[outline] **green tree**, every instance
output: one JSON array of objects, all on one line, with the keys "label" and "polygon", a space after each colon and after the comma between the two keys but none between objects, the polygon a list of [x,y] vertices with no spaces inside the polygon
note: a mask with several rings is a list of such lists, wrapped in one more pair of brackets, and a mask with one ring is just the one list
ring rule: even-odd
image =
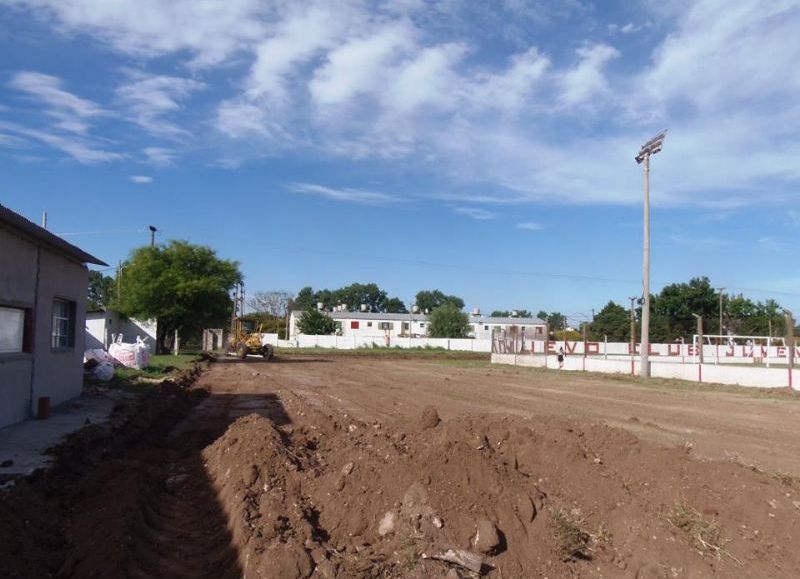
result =
[{"label": "green tree", "polygon": [[184,340],[197,335],[203,328],[224,326],[231,314],[232,302],[229,293],[235,285],[243,280],[237,262],[219,259],[211,248],[182,241],[172,241],[165,245],[139,248],[133,251],[123,269],[119,305],[120,311],[126,316],[148,319],[158,319],[157,347],[163,351],[175,330],[179,331]]},{"label": "green tree", "polygon": [[593,321],[589,324],[587,333],[590,340],[603,340],[606,335],[608,340],[614,342],[626,342],[630,340],[630,316],[628,311],[623,307],[610,300],[607,305],[595,316]]},{"label": "green tree", "polygon": [[566,324],[566,316],[558,312],[554,312],[548,313],[542,310],[538,312],[537,317],[545,321],[548,325],[551,333],[552,332],[563,330]]},{"label": "green tree", "polygon": [[366,305],[370,311],[379,312],[384,311],[387,298],[387,292],[378,287],[375,283],[362,284],[360,283],[354,283],[331,292],[333,303],[326,303],[326,307],[330,307],[338,304],[343,304],[347,306],[349,310],[354,311],[359,310],[362,304]]},{"label": "green tree", "polygon": [[428,335],[434,338],[464,338],[468,336],[470,329],[468,316],[452,303],[447,303],[435,308],[429,316]]},{"label": "green tree", "polygon": [[115,290],[115,281],[112,277],[103,275],[100,271],[89,271],[89,279],[87,301],[86,307],[88,311],[94,311],[111,307],[113,302]]},{"label": "green tree", "polygon": [[301,310],[305,311],[316,307],[317,300],[313,290],[309,285],[300,290],[292,301],[292,308],[296,310]]},{"label": "green tree", "polygon": [[453,295],[447,295],[439,290],[421,290],[416,295],[416,304],[423,312],[427,311],[432,312],[438,308],[446,304],[452,305],[459,310],[464,309],[464,301],[460,297]]},{"label": "green tree", "polygon": [[718,333],[719,329],[718,318],[719,294],[715,291],[707,277],[692,278],[688,283],[678,283],[665,286],[659,294],[651,299],[651,313],[656,317],[663,318],[667,329],[667,339],[673,340],[682,336],[685,337],[695,333],[696,323],[693,313],[703,316],[706,333]]},{"label": "green tree", "polygon": [[301,289],[292,301],[292,308],[306,310],[317,307],[317,303],[322,303],[326,309],[331,310],[336,306],[342,304],[347,306],[349,311],[359,311],[362,305],[366,305],[369,311],[377,312],[408,313],[404,303],[398,297],[389,298],[387,292],[374,283],[363,284],[358,282],[336,289],[322,289],[315,291],[308,286]]},{"label": "green tree", "polygon": [[726,296],[723,302],[723,326],[736,334],[745,335],[769,335],[771,327],[773,335],[782,336],[785,332],[785,322],[781,310],[781,306],[774,300],[768,300],[764,302],[754,302],[740,294],[732,296]]},{"label": "green tree", "polygon": [[396,297],[391,297],[393,298],[388,298],[385,302],[385,312],[390,313],[409,313],[403,301]]},{"label": "green tree", "polygon": [[278,317],[264,312],[254,312],[242,316],[242,320],[253,322],[254,330],[258,330],[260,325],[262,333],[277,333],[281,338],[285,336],[287,319],[282,316]]},{"label": "green tree", "polygon": [[330,316],[316,309],[309,309],[304,311],[298,321],[298,328],[300,333],[310,335],[329,335],[334,333],[336,329],[336,323]]}]

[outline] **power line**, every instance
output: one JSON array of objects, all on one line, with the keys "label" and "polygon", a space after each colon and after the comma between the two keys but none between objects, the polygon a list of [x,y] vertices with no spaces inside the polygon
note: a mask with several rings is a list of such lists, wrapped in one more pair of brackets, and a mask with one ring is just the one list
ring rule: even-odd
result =
[{"label": "power line", "polygon": [[[473,272],[494,275],[520,276],[527,277],[542,277],[556,279],[639,285],[641,280],[614,278],[594,275],[521,270],[477,267],[468,265],[448,263],[392,256],[379,255],[349,251],[302,247],[278,242],[264,242],[261,246],[272,246],[288,252],[335,255],[354,257],[362,259],[385,262],[392,262],[436,268],[445,268],[453,270]],[[726,288],[746,292],[758,293],[796,297],[800,297],[800,293],[739,286],[728,283]],[[662,287],[676,282],[654,281]],[[93,271],[108,271],[115,270],[116,266]],[[138,232],[143,232],[148,230],[139,228]]]},{"label": "power line", "polygon": [[100,230],[88,231],[55,233],[60,237],[71,236],[100,235],[104,235],[122,233],[140,233],[148,230],[144,228],[138,228],[134,229],[129,228],[125,229]]},{"label": "power line", "polygon": [[[495,269],[465,265],[391,256],[379,255],[348,251],[300,247],[293,245],[276,242],[266,242],[261,245],[274,246],[290,252],[336,255],[340,255],[380,261],[388,261],[437,268],[446,268],[495,275],[511,275],[531,277],[547,277],[557,279],[571,279],[575,280],[640,285],[641,279],[625,279],[591,275],[506,269]],[[748,292],[774,294],[796,297],[800,297],[800,293],[739,286],[732,284],[726,284],[727,288]],[[664,281],[654,280],[657,285],[664,286],[676,283],[673,281]]]}]

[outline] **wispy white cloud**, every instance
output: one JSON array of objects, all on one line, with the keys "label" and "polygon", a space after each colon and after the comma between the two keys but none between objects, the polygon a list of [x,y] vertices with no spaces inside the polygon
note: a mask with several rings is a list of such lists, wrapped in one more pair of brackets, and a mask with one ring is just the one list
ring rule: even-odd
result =
[{"label": "wispy white cloud", "polygon": [[227,0],[223,2],[198,2],[194,0],[172,0],[166,5],[160,0],[115,1],[97,0],[72,0],[65,2],[58,0],[9,0],[12,5],[34,9],[31,15],[46,21],[56,21],[62,30],[72,33],[89,34],[121,54],[141,58],[151,58],[186,50],[191,56],[190,65],[197,67],[218,65],[267,33],[269,28],[266,18],[274,17],[283,2],[252,0]]},{"label": "wispy white cloud", "polygon": [[349,104],[359,95],[374,94],[391,79],[391,65],[415,48],[414,31],[407,23],[400,22],[379,28],[369,35],[348,40],[328,53],[325,63],[315,70],[309,84],[309,90],[315,103],[320,106],[331,106]]},{"label": "wispy white cloud", "polygon": [[477,220],[492,220],[496,218],[497,214],[482,208],[465,206],[460,206],[453,209],[455,212]]},{"label": "wispy white cloud", "polygon": [[522,222],[515,225],[519,229],[531,231],[538,231],[543,229],[543,224],[536,222]]},{"label": "wispy white cloud", "polygon": [[109,115],[109,112],[90,100],[79,97],[63,88],[63,83],[58,77],[31,71],[23,71],[14,74],[9,82],[9,87],[22,92],[44,105],[44,112],[57,120],[56,127],[62,130],[83,134],[87,133],[91,118]]},{"label": "wispy white cloud", "polygon": [[84,164],[95,164],[125,159],[125,154],[107,150],[99,147],[95,142],[81,135],[76,135],[68,132],[60,133],[52,131],[28,127],[19,124],[0,121],[0,129],[18,135],[63,152],[78,162]]},{"label": "wispy white cloud", "polygon": [[189,131],[166,119],[166,115],[179,111],[182,107],[182,102],[194,92],[206,87],[204,83],[190,78],[147,74],[136,71],[128,71],[128,80],[116,89],[117,94],[124,107],[128,108],[133,116],[133,120],[151,134],[158,136],[173,138],[185,137],[190,135]]},{"label": "wispy white cloud", "polygon": [[148,184],[152,182],[153,178],[149,176],[139,175],[130,176],[130,181],[137,184]]},{"label": "wispy white cloud", "polygon": [[400,203],[402,199],[395,195],[382,192],[377,192],[351,188],[333,188],[316,184],[308,183],[291,183],[286,186],[288,190],[294,193],[318,196],[335,201],[365,205],[388,205]]},{"label": "wispy white cloud", "polygon": [[[800,143],[793,132],[800,122],[799,12],[793,2],[701,0],[674,5],[646,2],[635,22],[620,21],[609,36],[617,40],[643,26],[654,38],[650,55],[624,53],[630,41],[614,44],[571,35],[566,43],[545,44],[547,35],[518,35],[511,30],[519,20],[527,26],[560,18],[560,13],[591,11],[576,1],[506,0],[502,3],[428,2],[401,0],[377,4],[355,0],[333,4],[314,0],[232,0],[218,3],[175,0],[167,9],[155,0],[132,2],[31,0],[12,4],[64,32],[86,34],[113,50],[145,61],[170,54],[192,69],[193,77],[151,75],[138,84],[132,78],[121,93],[146,131],[188,138],[182,125],[170,117],[191,102],[207,66],[229,66],[222,90],[209,91],[216,130],[212,154],[231,164],[287,150],[328,158],[401,160],[430,175],[457,191],[489,186],[498,202],[640,204],[641,175],[631,158],[643,140],[666,125],[671,130],[664,152],[653,163],[652,196],[653,204],[731,209],[765,201],[765,191],[800,182]],[[64,112],[59,130],[80,133],[110,109],[67,92],[63,85],[45,76],[26,80],[49,110]],[[505,39],[513,49],[504,54],[484,52],[486,37]],[[174,153],[159,157],[161,165],[173,162]],[[108,145],[87,143],[102,152]],[[565,46],[579,47],[570,57]]]},{"label": "wispy white cloud", "polygon": [[141,150],[146,160],[149,164],[162,167],[169,166],[173,164],[176,156],[173,150],[161,147],[147,147]]},{"label": "wispy white cloud", "polygon": [[609,94],[610,90],[604,72],[605,67],[610,61],[620,56],[620,52],[613,47],[602,43],[587,45],[577,50],[578,62],[574,67],[563,72],[560,76],[561,93],[559,104],[564,107],[572,107],[589,102],[596,105],[595,101],[599,96]]}]

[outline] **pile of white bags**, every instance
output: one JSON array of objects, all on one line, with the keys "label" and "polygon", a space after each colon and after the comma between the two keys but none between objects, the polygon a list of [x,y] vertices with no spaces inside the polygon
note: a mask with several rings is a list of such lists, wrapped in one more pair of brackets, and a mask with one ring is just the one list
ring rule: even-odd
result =
[{"label": "pile of white bags", "polygon": [[91,377],[97,380],[105,382],[111,380],[114,374],[114,366],[116,361],[109,353],[102,349],[91,349],[84,352],[84,363],[93,360],[98,363],[90,368]]},{"label": "pile of white bags", "polygon": [[150,356],[149,347],[138,335],[136,343],[125,343],[122,341],[123,337],[120,333],[109,347],[108,353],[116,362],[126,367],[138,369],[145,369],[149,364],[149,360]]}]

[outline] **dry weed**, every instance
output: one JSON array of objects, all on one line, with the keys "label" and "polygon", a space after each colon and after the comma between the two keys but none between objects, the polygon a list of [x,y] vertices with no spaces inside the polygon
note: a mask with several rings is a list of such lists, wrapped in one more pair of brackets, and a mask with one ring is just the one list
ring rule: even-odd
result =
[{"label": "dry weed", "polygon": [[589,543],[591,539],[591,535],[580,527],[577,521],[570,516],[566,511],[560,508],[556,508],[551,512],[550,523],[556,540],[558,552],[565,561],[568,560],[583,559],[587,560],[592,558]]},{"label": "dry weed", "polygon": [[792,487],[797,483],[800,482],[800,478],[786,473],[780,472],[773,473],[773,477],[783,485],[785,486]]},{"label": "dry weed", "polygon": [[723,547],[729,542],[722,537],[720,525],[715,521],[708,521],[695,509],[689,505],[683,499],[674,504],[666,519],[669,523],[687,534],[691,546],[702,555],[712,555],[719,559],[722,555],[726,555],[735,561],[740,562]]}]

